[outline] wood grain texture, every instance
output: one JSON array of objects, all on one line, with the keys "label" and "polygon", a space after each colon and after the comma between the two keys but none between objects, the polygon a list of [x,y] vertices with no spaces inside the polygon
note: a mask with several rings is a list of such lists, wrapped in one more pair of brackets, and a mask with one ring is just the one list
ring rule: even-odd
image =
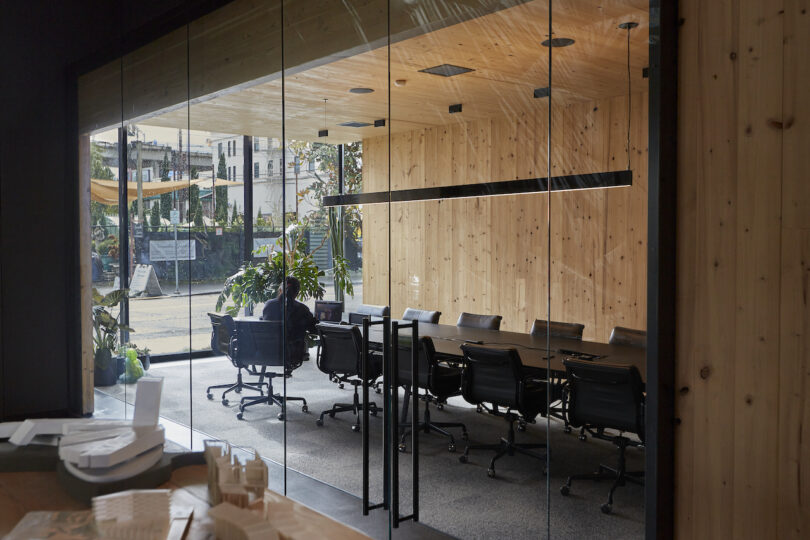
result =
[{"label": "wood grain texture", "polygon": [[[547,315],[548,237],[547,194],[516,195],[391,204],[391,309],[395,317],[408,307],[442,311],[442,321],[453,323],[462,311],[503,315],[502,329],[528,332],[534,320]],[[614,325],[645,328],[646,306],[647,94],[640,92],[633,95],[631,163],[634,172],[633,187],[554,193],[552,201],[551,319],[585,323],[584,338],[606,342]],[[500,120],[481,120],[391,134],[391,189],[487,182],[545,175],[547,104],[538,99],[533,110]],[[555,132],[552,162],[559,175],[626,169],[627,99],[616,98],[597,102],[561,103],[553,108]],[[388,252],[377,249],[383,245],[385,204],[364,206],[364,303],[386,303],[390,293],[385,282],[376,273],[383,270]],[[364,191],[384,190],[388,184],[386,156],[388,137],[364,139]]]},{"label": "wood grain texture", "polygon": [[682,19],[679,61],[678,268],[676,411],[681,421],[676,433],[676,537],[687,538],[806,538],[810,532],[808,516],[810,447],[802,434],[810,417],[807,392],[810,328],[808,250],[808,124],[810,116],[805,90],[810,76],[805,57],[810,37],[807,0],[768,2],[752,0],[703,1],[685,0],[680,3]]}]

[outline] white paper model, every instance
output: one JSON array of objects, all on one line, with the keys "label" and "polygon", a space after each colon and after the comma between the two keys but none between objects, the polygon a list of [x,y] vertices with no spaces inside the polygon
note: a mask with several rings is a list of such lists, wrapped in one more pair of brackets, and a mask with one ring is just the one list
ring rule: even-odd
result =
[{"label": "white paper model", "polygon": [[170,526],[171,490],[131,490],[93,498],[92,502],[94,515],[101,537],[106,539],[117,540],[164,540],[167,536]]},{"label": "white paper model", "polygon": [[214,519],[216,538],[220,540],[279,540],[279,535],[275,528],[258,514],[246,509],[241,509],[226,502],[216,506],[208,511],[208,516]]}]

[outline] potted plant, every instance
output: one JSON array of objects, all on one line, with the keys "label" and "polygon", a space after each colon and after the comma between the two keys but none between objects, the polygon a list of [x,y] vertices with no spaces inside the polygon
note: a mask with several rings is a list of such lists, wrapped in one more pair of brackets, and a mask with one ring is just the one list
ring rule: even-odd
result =
[{"label": "potted plant", "polygon": [[[292,224],[278,242],[279,246],[284,246],[284,251],[272,251],[268,253],[265,245],[253,252],[258,255],[267,253],[266,259],[259,263],[247,262],[238,272],[227,279],[216,304],[217,311],[225,307],[225,312],[235,317],[243,306],[247,314],[254,305],[260,305],[277,296],[283,280],[285,266],[288,275],[296,277],[299,281],[301,286],[298,299],[304,301],[310,298],[322,299],[325,292],[323,284],[318,280],[327,274],[318,267],[313,258],[313,254],[324,245],[325,240],[312,251],[307,252],[307,243],[303,233],[306,225],[298,222]],[[337,276],[336,280],[342,290],[349,294],[353,294],[353,289],[346,261],[341,258],[329,272]],[[230,298],[233,304],[225,306],[226,301]]]},{"label": "potted plant", "polygon": [[117,347],[119,339],[119,332],[123,331],[134,332],[131,328],[119,322],[120,310],[118,316],[113,316],[110,310],[119,305],[121,301],[128,293],[128,289],[122,289],[114,290],[106,295],[101,295],[94,287],[93,292],[92,323],[93,327],[94,382],[94,386],[110,386],[116,383],[118,375],[118,360],[113,358],[113,352]]}]

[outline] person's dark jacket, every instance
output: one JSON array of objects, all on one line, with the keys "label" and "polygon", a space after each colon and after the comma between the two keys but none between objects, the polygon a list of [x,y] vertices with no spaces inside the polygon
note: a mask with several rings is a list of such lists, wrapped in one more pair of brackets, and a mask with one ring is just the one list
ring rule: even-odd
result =
[{"label": "person's dark jacket", "polygon": [[[286,315],[287,357],[289,365],[294,366],[301,363],[307,350],[306,343],[306,332],[315,333],[317,321],[307,306],[295,300],[287,301]],[[279,321],[285,319],[281,297],[266,301],[262,313],[262,320],[274,320]]]}]

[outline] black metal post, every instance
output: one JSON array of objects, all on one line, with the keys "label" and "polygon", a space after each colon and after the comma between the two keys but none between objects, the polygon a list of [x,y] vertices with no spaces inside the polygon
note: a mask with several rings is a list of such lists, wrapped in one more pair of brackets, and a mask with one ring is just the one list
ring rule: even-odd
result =
[{"label": "black metal post", "polygon": [[[399,350],[399,323],[395,321],[391,323],[391,331],[393,346],[391,353],[391,373],[390,377],[393,397],[390,410],[392,429],[392,445],[399,438],[398,397],[399,377],[398,372],[399,358],[398,354]],[[398,528],[400,519],[399,508],[399,450],[391,448],[391,455],[391,508],[393,527]]]},{"label": "black metal post", "polygon": [[369,331],[370,327],[369,324],[370,320],[367,317],[362,320],[362,326],[363,330],[361,370],[363,407],[362,414],[362,494],[363,516],[369,515],[369,425],[369,408],[367,405],[369,401],[368,380]]},{"label": "black metal post", "polygon": [[419,413],[418,385],[419,377],[419,342],[418,321],[414,321],[411,325],[412,329],[411,372],[411,388],[412,410],[411,434],[412,438],[412,521],[418,521],[419,511],[419,433],[418,424],[420,416]]},{"label": "black metal post", "polygon": [[[243,194],[244,216],[243,222],[244,230],[244,261],[252,261],[253,241],[253,169],[252,165],[253,159],[253,148],[251,136],[243,136]],[[284,167],[282,167],[282,175],[284,172]],[[282,213],[284,210],[284,205],[282,205]]]},{"label": "black metal post", "polygon": [[[118,176],[119,198],[118,204],[119,220],[119,288],[123,289],[129,286],[129,244],[128,189],[128,164],[127,135],[126,128],[122,127],[118,129],[119,159],[119,172]],[[120,320],[123,325],[129,326],[129,309],[128,296],[124,296],[120,304]],[[127,343],[129,336],[127,331],[121,330],[120,336],[121,344]]]},{"label": "black metal post", "polygon": [[384,495],[383,504],[385,509],[389,510],[390,494],[390,482],[391,466],[390,459],[392,439],[390,413],[391,391],[390,383],[391,333],[391,321],[389,315],[383,318],[383,353],[384,357],[383,366],[383,410],[383,431],[384,435],[383,440]]}]

